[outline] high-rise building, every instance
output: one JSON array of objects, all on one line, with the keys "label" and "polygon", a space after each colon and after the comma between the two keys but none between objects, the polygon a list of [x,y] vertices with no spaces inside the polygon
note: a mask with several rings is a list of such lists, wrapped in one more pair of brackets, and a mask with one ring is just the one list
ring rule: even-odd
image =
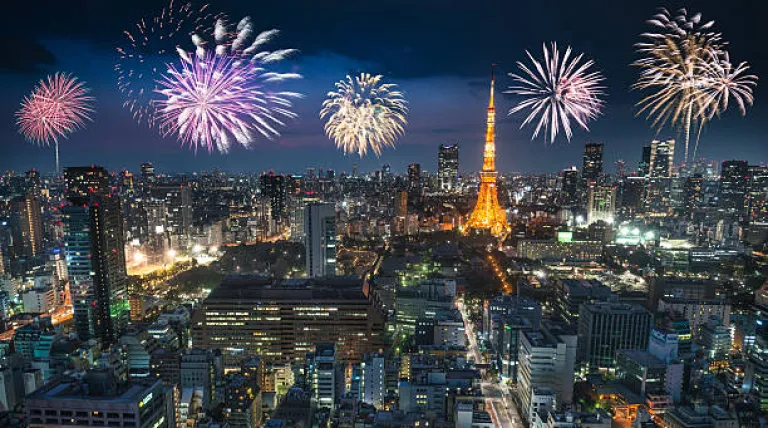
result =
[{"label": "high-rise building", "polygon": [[407,211],[408,203],[408,193],[404,191],[401,191],[397,193],[396,205],[395,209],[397,217],[404,218],[407,216],[408,210]]},{"label": "high-rise building", "polygon": [[20,197],[13,199],[11,206],[12,210],[11,219],[11,230],[13,242],[13,255],[16,257],[31,257],[40,255],[43,250],[43,238],[40,203],[35,195],[29,192],[26,196]]},{"label": "high-rise building", "polygon": [[642,152],[641,160],[638,165],[638,173],[640,177],[645,177],[649,176],[650,172],[651,158],[651,154],[652,146],[644,146]]},{"label": "high-rise building", "polygon": [[749,221],[755,223],[764,223],[768,222],[768,166],[764,165],[749,165],[749,182],[747,199],[749,214]]},{"label": "high-rise building", "polygon": [[749,182],[749,170],[747,161],[739,160],[722,161],[720,181],[720,193],[719,197],[720,207],[730,212],[737,214],[741,214],[745,213],[746,207],[746,199]]},{"label": "high-rise building", "polygon": [[588,189],[587,221],[588,225],[601,220],[607,223],[613,223],[615,215],[616,199],[616,187],[611,185],[610,186],[600,185],[593,185]]},{"label": "high-rise building", "polygon": [[440,145],[438,157],[438,178],[441,191],[446,192],[450,192],[456,190],[458,185],[459,161],[459,144],[445,144]]},{"label": "high-rise building", "polygon": [[359,362],[363,355],[381,351],[384,338],[383,316],[369,292],[368,286],[359,279],[335,278],[292,279],[280,282],[256,277],[232,277],[227,279],[212,292],[193,317],[193,345],[209,349],[221,349],[227,356],[239,361],[241,354],[258,354],[263,356],[266,363],[289,361],[296,363],[304,361],[308,352],[313,352],[317,343],[336,343],[337,359],[347,362]]},{"label": "high-rise building", "polygon": [[704,179],[701,174],[696,173],[686,178],[684,189],[684,208],[686,213],[690,215],[694,211],[702,204],[702,188],[704,181]]},{"label": "high-rise building", "polygon": [[278,223],[282,222],[286,214],[286,179],[284,175],[276,174],[271,171],[268,173],[262,174],[260,178],[260,190],[263,197],[268,199],[271,211],[271,216],[274,221]]},{"label": "high-rise building", "polygon": [[140,168],[141,180],[146,191],[148,190],[155,184],[156,180],[156,176],[154,168],[152,164],[147,162],[148,163],[141,163]]},{"label": "high-rise building", "polygon": [[307,277],[320,277],[336,275],[336,246],[337,242],[336,217],[334,204],[310,203],[304,209],[304,224]]},{"label": "high-rise building", "polygon": [[[90,174],[83,168],[65,168],[65,178],[76,177],[67,181],[70,205],[62,208],[67,269],[70,280],[70,292],[74,310],[74,324],[80,340],[99,339],[105,344],[115,343],[128,318],[127,280],[124,247],[122,211],[118,197],[103,192],[106,187],[101,185],[101,177],[106,177],[106,170],[93,166]],[[78,180],[77,177],[97,177],[96,181]],[[84,186],[85,181],[93,184]],[[70,174],[74,169],[78,174]]]},{"label": "high-rise building", "polygon": [[188,183],[183,181],[178,183],[170,183],[156,184],[152,189],[152,195],[155,200],[164,202],[166,212],[165,231],[165,235],[169,237],[171,248],[177,248],[186,246],[187,240],[191,232],[192,224],[193,211],[191,190]]},{"label": "high-rise building", "polygon": [[675,150],[675,139],[669,139],[667,140],[653,140],[650,147],[649,170],[649,176],[653,178],[672,178]]},{"label": "high-rise building", "polygon": [[313,399],[317,407],[322,408],[334,408],[335,403],[338,396],[341,373],[337,364],[336,344],[332,342],[330,343],[317,343],[315,352],[312,358],[310,370],[313,394]]},{"label": "high-rise building", "polygon": [[595,183],[599,180],[600,176],[603,172],[603,150],[604,146],[603,143],[586,143],[584,151],[583,160],[582,177],[585,183]]},{"label": "high-rise building", "polygon": [[386,396],[386,382],[385,359],[384,355],[380,354],[373,354],[365,357],[361,364],[361,387],[362,391],[361,401],[375,406],[380,409],[384,404]]},{"label": "high-rise building", "polygon": [[421,180],[421,168],[420,164],[416,163],[408,164],[408,172],[407,170],[408,181],[407,183],[409,196],[413,199],[418,198],[421,194],[422,187]]},{"label": "high-rise building", "polygon": [[578,343],[579,359],[586,373],[595,372],[613,371],[616,366],[616,354],[618,350],[636,349],[641,350],[647,349],[652,325],[652,315],[640,305],[608,302],[581,304],[578,327]]},{"label": "high-rise building", "polygon": [[579,187],[578,170],[574,165],[573,167],[567,168],[561,171],[560,176],[561,182],[560,195],[561,193],[560,200],[563,205],[573,206],[579,202],[578,191]]},{"label": "high-rise building", "polygon": [[481,230],[488,231],[492,236],[503,239],[509,234],[510,228],[507,218],[506,212],[499,203],[498,196],[497,178],[498,174],[495,167],[495,107],[494,94],[495,78],[492,73],[489,104],[487,109],[486,132],[486,139],[484,147],[483,165],[480,174],[480,185],[477,202],[465,226],[465,234],[471,230]]},{"label": "high-rise building", "polygon": [[757,306],[760,308],[758,317],[755,324],[755,340],[753,344],[746,349],[747,361],[742,389],[745,392],[750,392],[757,397],[759,407],[762,412],[768,411],[768,308],[761,306]]}]

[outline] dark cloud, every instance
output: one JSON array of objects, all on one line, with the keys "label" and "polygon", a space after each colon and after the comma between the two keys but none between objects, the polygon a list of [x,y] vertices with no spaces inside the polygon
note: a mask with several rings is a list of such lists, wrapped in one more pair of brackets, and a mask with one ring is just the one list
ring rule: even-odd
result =
[{"label": "dark cloud", "polygon": [[0,56],[0,71],[15,73],[39,73],[45,69],[56,64],[57,61],[53,53],[39,42],[35,40],[10,37],[11,36],[0,36],[0,52],[4,53]]}]

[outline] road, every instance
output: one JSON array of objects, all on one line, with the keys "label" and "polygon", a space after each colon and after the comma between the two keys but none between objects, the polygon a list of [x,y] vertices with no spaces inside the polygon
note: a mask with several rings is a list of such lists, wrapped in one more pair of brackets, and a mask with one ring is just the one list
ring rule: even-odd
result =
[{"label": "road", "polygon": [[[503,427],[524,426],[522,422],[515,404],[511,397],[508,385],[497,384],[490,376],[483,372],[482,375],[481,389],[485,398],[486,410],[490,415],[496,427]],[[459,307],[464,323],[469,344],[467,357],[474,359],[474,362],[483,364],[487,362],[479,351],[473,324],[468,317],[462,302],[459,302]],[[504,398],[505,394],[508,398]]]}]

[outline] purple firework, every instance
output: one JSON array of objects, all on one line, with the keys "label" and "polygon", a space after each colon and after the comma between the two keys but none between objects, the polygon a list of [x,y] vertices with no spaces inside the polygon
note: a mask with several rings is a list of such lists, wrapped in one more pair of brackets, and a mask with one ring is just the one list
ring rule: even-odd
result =
[{"label": "purple firework", "polygon": [[216,150],[226,154],[234,141],[248,148],[257,134],[271,139],[280,135],[278,128],[284,125],[284,118],[295,118],[296,114],[291,111],[292,104],[290,100],[301,96],[295,92],[274,92],[269,89],[270,85],[292,78],[292,74],[268,72],[261,68],[238,66],[236,57],[206,53],[194,56],[180,50],[181,66],[169,64],[167,73],[159,80],[157,92],[162,95],[157,106],[157,119],[163,136],[176,135],[183,144],[188,144],[195,151],[201,146],[206,147],[210,153]]}]

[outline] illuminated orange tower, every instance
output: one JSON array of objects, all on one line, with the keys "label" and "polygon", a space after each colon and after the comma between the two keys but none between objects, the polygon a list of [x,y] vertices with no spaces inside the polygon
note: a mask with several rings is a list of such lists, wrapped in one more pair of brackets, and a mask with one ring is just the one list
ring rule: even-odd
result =
[{"label": "illuminated orange tower", "polygon": [[495,78],[492,71],[489,103],[487,111],[487,126],[483,165],[480,175],[481,180],[477,202],[465,226],[465,233],[472,229],[479,230],[486,230],[493,236],[503,239],[509,234],[510,230],[505,211],[498,202],[497,173],[495,166],[495,119],[494,90]]}]

